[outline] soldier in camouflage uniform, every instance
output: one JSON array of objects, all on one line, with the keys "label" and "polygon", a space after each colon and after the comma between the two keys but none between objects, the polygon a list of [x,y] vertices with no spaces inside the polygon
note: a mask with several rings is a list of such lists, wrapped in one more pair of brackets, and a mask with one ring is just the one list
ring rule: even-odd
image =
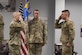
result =
[{"label": "soldier in camouflage uniform", "polygon": [[[61,15],[57,21],[56,19],[55,28],[61,28],[61,35],[60,40],[62,44],[62,55],[72,55],[73,43],[74,38],[75,34],[74,25],[73,21],[69,18],[70,13],[69,10],[63,10]],[[66,20],[63,22],[59,23],[59,22],[61,19]]]},{"label": "soldier in camouflage uniform", "polygon": [[43,21],[39,19],[39,10],[37,9],[36,8],[33,12],[34,17],[33,20],[32,20],[28,23],[29,25],[29,51],[30,55],[41,55],[42,49],[42,48],[47,42],[47,28],[45,24],[46,23],[41,22]]},{"label": "soldier in camouflage uniform", "polygon": [[0,44],[2,44],[2,42],[4,39],[4,26],[3,17],[0,13]]},{"label": "soldier in camouflage uniform", "polygon": [[9,47],[10,50],[12,55],[20,55],[20,47],[21,43],[20,36],[20,31],[24,29],[25,27],[25,23],[23,21],[19,12],[14,12],[13,15],[13,20],[10,24],[10,33],[8,34],[10,34]]}]

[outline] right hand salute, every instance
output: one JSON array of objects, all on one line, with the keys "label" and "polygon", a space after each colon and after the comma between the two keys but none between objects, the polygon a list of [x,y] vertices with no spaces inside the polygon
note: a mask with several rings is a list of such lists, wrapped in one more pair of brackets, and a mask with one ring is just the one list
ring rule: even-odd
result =
[{"label": "right hand salute", "polygon": [[60,15],[58,19],[59,20],[61,20],[62,19]]},{"label": "right hand salute", "polygon": [[23,19],[20,15],[19,17],[19,21],[22,22],[23,22]]}]

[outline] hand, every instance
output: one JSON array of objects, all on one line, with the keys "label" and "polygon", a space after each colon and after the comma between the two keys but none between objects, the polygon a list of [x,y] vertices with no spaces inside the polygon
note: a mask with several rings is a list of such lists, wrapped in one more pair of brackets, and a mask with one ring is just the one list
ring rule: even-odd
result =
[{"label": "hand", "polygon": [[59,18],[60,21],[62,19],[60,15]]},{"label": "hand", "polygon": [[71,46],[70,43],[67,43],[67,46],[70,47]]},{"label": "hand", "polygon": [[21,23],[23,20],[23,19],[20,15],[19,20]]}]

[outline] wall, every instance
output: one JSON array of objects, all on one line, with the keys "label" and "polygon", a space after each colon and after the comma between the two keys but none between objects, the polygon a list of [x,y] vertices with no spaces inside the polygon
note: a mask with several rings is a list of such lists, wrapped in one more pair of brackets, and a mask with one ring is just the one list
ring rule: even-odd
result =
[{"label": "wall", "polygon": [[75,25],[75,31],[76,33],[74,43],[74,47],[75,51],[79,52],[78,53],[78,55],[82,55],[82,46],[81,48],[82,44],[82,37],[80,37],[80,26],[82,18],[82,0],[66,0],[65,8],[70,10],[71,14],[71,16],[70,16],[73,21],[74,21]]},{"label": "wall", "polygon": [[[54,7],[55,3],[55,0],[50,1],[52,0],[30,0],[31,5],[31,9],[32,11],[36,8],[40,10],[40,17],[47,17],[48,19],[48,41],[47,46],[46,44],[43,48],[42,55],[53,55],[54,53],[53,54],[54,48],[54,25],[55,11],[55,5]],[[2,14],[4,17],[5,26],[4,31],[5,29],[4,34],[5,39],[9,39],[9,25],[12,19],[12,12],[2,12]],[[16,10],[19,10],[19,4],[20,6],[19,1],[20,0],[15,0],[17,1],[16,4]],[[31,17],[33,17],[32,13],[30,16]]]},{"label": "wall", "polygon": [[2,16],[3,16],[3,20],[5,24],[4,27],[4,39],[9,39],[9,27],[10,23],[12,20],[12,12],[1,12]]}]

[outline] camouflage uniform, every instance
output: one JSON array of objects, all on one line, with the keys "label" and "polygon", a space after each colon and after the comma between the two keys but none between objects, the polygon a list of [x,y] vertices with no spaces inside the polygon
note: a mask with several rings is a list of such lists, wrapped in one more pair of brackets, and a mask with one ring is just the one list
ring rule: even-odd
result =
[{"label": "camouflage uniform", "polygon": [[0,45],[4,39],[4,26],[3,17],[0,13]]},{"label": "camouflage uniform", "polygon": [[29,24],[29,47],[30,55],[41,55],[42,50],[42,46],[47,43],[47,28],[45,24],[45,23],[42,22],[42,20],[39,20],[35,21],[34,19],[30,21]]},{"label": "camouflage uniform", "polygon": [[[72,20],[68,19],[65,20],[67,21],[59,23],[59,20],[56,20],[55,27],[56,28],[61,28],[61,35],[60,40],[62,43],[62,55],[72,55],[72,52],[73,42],[75,34],[74,25]],[[69,47],[68,48],[67,43],[70,43],[71,46]]]},{"label": "camouflage uniform", "polygon": [[10,33],[8,34],[10,34],[9,47],[12,55],[20,55],[20,47],[21,43],[20,36],[20,31],[24,29],[25,27],[25,23],[24,22],[20,22],[12,21],[10,25]]}]

